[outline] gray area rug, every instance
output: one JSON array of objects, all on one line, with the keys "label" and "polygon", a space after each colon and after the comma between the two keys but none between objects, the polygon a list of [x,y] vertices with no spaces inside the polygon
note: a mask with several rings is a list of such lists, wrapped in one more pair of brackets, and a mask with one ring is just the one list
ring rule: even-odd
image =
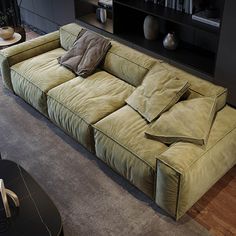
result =
[{"label": "gray area rug", "polygon": [[119,236],[155,236],[159,235],[163,236],[180,235],[192,236],[197,235],[208,235],[208,231],[192,219],[186,214],[180,221],[176,222],[168,216],[147,197],[91,154],[80,145],[21,99],[2,87],[2,82],[0,82],[0,151],[2,154],[2,158],[12,160],[18,163],[30,173],[49,195],[61,213],[64,229],[65,236],[106,236],[110,235]]}]

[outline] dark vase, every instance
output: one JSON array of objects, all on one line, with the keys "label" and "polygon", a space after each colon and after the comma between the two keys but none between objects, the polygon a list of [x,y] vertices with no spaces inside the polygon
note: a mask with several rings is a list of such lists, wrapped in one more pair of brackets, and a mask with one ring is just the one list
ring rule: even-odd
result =
[{"label": "dark vase", "polygon": [[177,48],[178,44],[178,40],[175,34],[176,33],[168,33],[164,39],[163,41],[163,45],[166,49],[171,50],[175,50]]},{"label": "dark vase", "polygon": [[145,17],[143,26],[144,34],[145,38],[149,40],[153,40],[157,39],[159,31],[159,23],[156,17],[150,16],[152,15],[149,15]]}]

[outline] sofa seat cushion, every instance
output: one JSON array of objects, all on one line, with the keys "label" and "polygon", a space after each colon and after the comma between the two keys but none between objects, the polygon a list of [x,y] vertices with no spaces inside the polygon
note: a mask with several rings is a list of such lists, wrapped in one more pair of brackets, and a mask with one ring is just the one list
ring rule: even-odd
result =
[{"label": "sofa seat cushion", "polygon": [[141,117],[142,116],[127,105],[117,111],[106,117],[94,125],[96,155],[116,171],[149,196],[149,197],[154,198],[155,175],[156,171],[156,160],[157,156],[169,148],[164,144],[160,142],[146,138],[144,133],[148,126],[147,121]]},{"label": "sofa seat cushion", "polygon": [[100,71],[84,79],[81,77],[77,77],[49,91],[48,96],[48,113],[51,120],[71,135],[90,151],[94,152],[94,142],[93,131],[91,125],[123,106],[125,103],[125,99],[133,92],[134,88],[121,80],[104,71]]},{"label": "sofa seat cushion", "polygon": [[14,92],[38,110],[45,115],[47,115],[46,93],[51,89],[75,77],[75,74],[69,70],[59,65],[57,58],[63,55],[66,51],[61,48],[56,49],[35,57],[26,60],[15,65],[11,67],[11,75]]}]

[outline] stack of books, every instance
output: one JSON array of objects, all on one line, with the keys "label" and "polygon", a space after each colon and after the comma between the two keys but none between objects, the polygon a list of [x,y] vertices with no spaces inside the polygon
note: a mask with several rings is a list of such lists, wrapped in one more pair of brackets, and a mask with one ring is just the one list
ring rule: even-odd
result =
[{"label": "stack of books", "polygon": [[171,8],[188,14],[192,14],[193,6],[193,0],[165,0],[165,7]]}]

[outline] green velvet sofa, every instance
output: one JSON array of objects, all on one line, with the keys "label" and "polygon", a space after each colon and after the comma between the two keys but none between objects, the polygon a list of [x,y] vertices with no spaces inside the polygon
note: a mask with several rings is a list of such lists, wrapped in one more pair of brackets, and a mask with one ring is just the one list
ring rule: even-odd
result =
[{"label": "green velvet sofa", "polygon": [[[78,77],[69,70],[58,64],[57,58],[64,54],[67,50],[71,48],[81,28],[78,24],[70,24],[60,28],[60,30],[2,50],[0,54],[1,71],[4,85],[15,93],[61,128],[104,162],[155,201],[157,205],[170,214],[173,218],[178,219],[218,180],[236,163],[236,110],[226,104],[227,90],[189,74],[170,65],[161,60],[154,59],[114,41],[103,62],[94,74],[85,79]],[[146,77],[151,76],[163,69],[170,71],[179,77],[189,81],[191,85],[188,99],[207,96],[212,97],[217,97],[217,114],[211,130],[207,144],[204,148],[195,144],[184,142],[178,142],[168,146],[163,143],[145,137],[144,132],[148,125],[147,121],[129,106],[125,102],[137,86],[139,86]]]}]

